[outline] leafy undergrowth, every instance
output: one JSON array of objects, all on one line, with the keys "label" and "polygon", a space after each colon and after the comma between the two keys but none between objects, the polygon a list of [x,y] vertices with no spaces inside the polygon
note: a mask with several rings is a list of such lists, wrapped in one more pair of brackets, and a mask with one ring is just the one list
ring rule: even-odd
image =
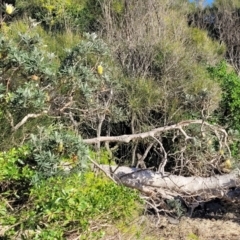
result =
[{"label": "leafy undergrowth", "polygon": [[74,236],[78,239],[99,239],[105,236],[105,229],[110,226],[115,225],[127,226],[128,223],[141,212],[141,201],[136,191],[127,188],[116,184],[100,174],[87,171],[74,172],[68,175],[55,175],[48,178],[41,178],[36,182],[31,180],[35,176],[35,172],[40,170],[28,159],[31,156],[29,148],[24,147],[17,149],[11,149],[10,151],[0,153],[0,162],[2,169],[0,176],[0,189],[1,193],[0,202],[0,238],[7,239],[70,239]]},{"label": "leafy undergrowth", "polygon": [[[46,240],[65,239],[69,240],[76,239],[127,239],[143,239],[147,240],[162,239],[228,239],[231,235],[231,239],[238,239],[236,234],[240,231],[239,224],[239,214],[237,214],[238,208],[232,210],[232,216],[225,214],[221,215],[220,219],[212,217],[209,219],[193,219],[182,217],[177,225],[171,225],[165,217],[161,215],[159,220],[156,215],[144,215],[143,212],[144,205],[141,201],[137,192],[123,186],[117,185],[101,174],[88,171],[84,168],[80,168],[79,172],[74,171],[68,175],[64,174],[44,175],[40,174],[41,178],[36,178],[36,172],[40,173],[43,171],[38,162],[35,161],[31,152],[31,148],[27,146],[23,146],[18,148],[13,148],[6,152],[0,152],[0,164],[1,168],[0,177],[0,239],[41,239]],[[211,231],[213,227],[220,233],[217,235]],[[231,212],[228,206],[225,212]],[[107,157],[103,153],[102,160]],[[62,159],[66,160],[67,155]],[[44,165],[45,172],[47,165]],[[53,169],[53,165],[48,165]],[[68,143],[65,138],[64,142]],[[223,225],[224,229],[220,230]]]},{"label": "leafy undergrowth", "polygon": [[[136,211],[138,207],[137,203],[139,199],[137,193],[125,187],[116,185],[116,184],[101,176],[96,176],[92,173],[88,173],[74,174],[65,178],[63,177],[53,177],[42,181],[38,184],[31,186],[28,201],[14,208],[6,198],[2,197],[1,210],[1,226],[6,226],[4,236],[6,237],[13,238],[19,235],[24,239],[65,239],[68,235],[77,234],[83,239],[101,238],[104,234],[104,225],[115,222],[129,219]],[[26,192],[30,190],[26,189]]]}]

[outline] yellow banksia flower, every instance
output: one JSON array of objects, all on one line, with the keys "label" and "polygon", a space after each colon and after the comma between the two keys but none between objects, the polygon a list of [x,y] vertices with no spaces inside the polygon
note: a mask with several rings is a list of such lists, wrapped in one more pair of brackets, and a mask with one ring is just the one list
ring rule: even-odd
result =
[{"label": "yellow banksia flower", "polygon": [[15,8],[14,7],[12,4],[5,4],[5,12],[9,15],[10,15],[14,12]]},{"label": "yellow banksia flower", "polygon": [[63,143],[62,141],[61,141],[58,146],[58,152],[61,153],[62,153],[64,148]]},{"label": "yellow banksia flower", "polygon": [[100,65],[98,65],[97,70],[98,74],[101,75],[103,74],[103,67]]},{"label": "yellow banksia flower", "polygon": [[208,140],[207,144],[210,145],[212,145],[212,140]]},{"label": "yellow banksia flower", "polygon": [[224,150],[222,149],[221,148],[219,152],[222,156],[224,154]]},{"label": "yellow banksia flower", "polygon": [[45,96],[46,101],[49,102],[51,99],[48,93],[46,93]]},{"label": "yellow banksia flower", "polygon": [[225,163],[224,161],[225,168],[230,169],[232,166],[231,160],[230,159],[226,159]]},{"label": "yellow banksia flower", "polygon": [[35,81],[38,81],[39,79],[39,77],[38,76],[34,74],[34,75],[31,76],[31,79]]}]

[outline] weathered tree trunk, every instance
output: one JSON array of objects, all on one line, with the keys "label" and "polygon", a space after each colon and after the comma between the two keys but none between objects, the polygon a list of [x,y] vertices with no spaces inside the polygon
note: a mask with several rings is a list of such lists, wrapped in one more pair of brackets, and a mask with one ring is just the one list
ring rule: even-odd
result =
[{"label": "weathered tree trunk", "polygon": [[161,173],[157,173],[147,169],[140,169],[125,167],[111,167],[111,171],[108,165],[101,165],[101,167],[106,173],[111,174],[114,179],[118,182],[126,186],[137,189],[141,191],[150,195],[156,194],[160,194],[163,198],[170,199],[179,196],[185,197],[190,196],[199,196],[203,199],[209,199],[218,197],[221,198],[229,198],[238,197],[236,194],[234,195],[231,189],[239,186],[240,180],[239,176],[239,172],[240,171],[236,170],[228,174],[222,175],[216,175],[208,178],[194,176],[192,177],[187,177],[179,176],[168,174],[162,175]]},{"label": "weathered tree trunk", "polygon": [[[201,130],[204,135],[206,130],[214,133],[214,135],[218,140],[220,149],[225,148],[230,158],[231,158],[231,152],[227,142],[227,138],[228,136],[226,131],[217,125],[212,125],[202,120],[187,120],[173,125],[156,128],[146,132],[132,134],[119,136],[97,136],[96,138],[88,139],[84,139],[83,142],[89,144],[94,144],[102,142],[121,142],[128,143],[133,140],[140,139],[149,138],[150,143],[149,146],[145,152],[147,154],[155,142],[160,145],[160,149],[163,154],[158,170],[158,172],[154,172],[149,169],[146,169],[146,164],[144,169],[125,167],[114,167],[114,169],[110,169],[109,166],[103,165],[99,166],[93,159],[92,162],[100,168],[113,180],[132,188],[137,189],[149,195],[158,195],[165,199],[172,199],[178,196],[183,197],[199,197],[202,199],[207,200],[218,197],[221,198],[229,198],[232,193],[231,189],[239,186],[240,181],[239,174],[240,174],[238,170],[234,170],[228,174],[210,176],[214,172],[208,171],[206,172],[209,177],[203,177],[197,176],[198,171],[196,170],[192,177],[186,177],[165,173],[165,167],[168,160],[168,154],[160,140],[157,138],[164,132],[176,130],[180,132],[184,137],[186,144],[188,139],[195,140],[195,137],[189,136],[183,128],[193,124],[201,125]],[[209,159],[203,163],[207,164],[214,164],[215,160],[223,157],[215,154],[213,157],[214,161]],[[220,162],[217,161],[214,166],[216,170]],[[227,170],[230,171],[231,164]],[[145,159],[144,155],[141,159]],[[221,163],[224,165],[227,163]]]}]

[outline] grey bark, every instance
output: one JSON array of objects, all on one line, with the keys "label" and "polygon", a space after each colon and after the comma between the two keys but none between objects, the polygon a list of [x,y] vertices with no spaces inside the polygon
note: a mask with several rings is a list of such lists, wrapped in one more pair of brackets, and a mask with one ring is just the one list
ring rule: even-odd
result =
[{"label": "grey bark", "polygon": [[191,177],[186,177],[168,174],[167,173],[163,175],[159,173],[146,169],[141,169],[126,167],[111,167],[111,173],[109,170],[109,166],[105,165],[101,165],[102,169],[109,174],[112,174],[112,176],[117,182],[129,187],[137,189],[141,191],[150,195],[155,194],[159,194],[164,198],[170,199],[179,196],[199,196],[203,199],[210,199],[218,197],[221,198],[226,198],[230,199],[234,198],[239,198],[238,194],[233,194],[231,188],[238,187],[240,183],[239,177],[240,173],[238,169],[228,174],[222,175],[217,175],[209,177],[199,177],[195,176]]}]

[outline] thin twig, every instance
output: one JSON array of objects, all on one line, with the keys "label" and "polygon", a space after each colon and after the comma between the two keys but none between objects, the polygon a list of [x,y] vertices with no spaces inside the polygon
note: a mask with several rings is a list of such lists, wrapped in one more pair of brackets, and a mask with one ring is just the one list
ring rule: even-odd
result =
[{"label": "thin twig", "polygon": [[115,183],[118,183],[104,170],[103,170],[101,166],[90,157],[88,155],[88,159],[98,168],[110,179]]}]

